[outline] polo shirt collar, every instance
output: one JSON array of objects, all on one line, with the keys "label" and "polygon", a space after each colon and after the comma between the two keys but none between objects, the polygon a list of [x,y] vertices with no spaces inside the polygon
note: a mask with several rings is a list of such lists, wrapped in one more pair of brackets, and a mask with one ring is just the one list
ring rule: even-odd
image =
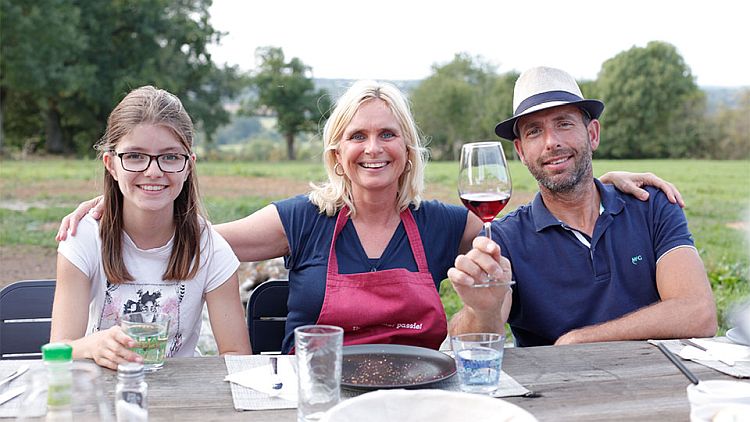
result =
[{"label": "polo shirt collar", "polygon": [[[560,222],[546,207],[542,199],[541,193],[538,191],[535,197],[531,204],[532,216],[536,232],[539,232],[550,226],[561,226]],[[595,184],[600,195],[601,204],[604,208],[602,215],[607,214],[618,214],[624,209],[624,202],[617,194],[614,187],[604,185],[598,179],[594,178]]]}]

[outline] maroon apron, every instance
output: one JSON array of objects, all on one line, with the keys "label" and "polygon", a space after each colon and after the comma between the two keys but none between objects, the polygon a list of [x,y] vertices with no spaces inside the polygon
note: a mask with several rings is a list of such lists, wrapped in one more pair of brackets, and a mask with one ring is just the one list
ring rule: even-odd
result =
[{"label": "maroon apron", "polygon": [[335,325],[344,328],[344,345],[388,343],[419,346],[437,349],[446,337],[447,329],[446,315],[432,276],[429,270],[420,235],[411,211],[407,209],[400,214],[418,269],[416,273],[403,268],[352,274],[340,274],[335,251],[335,241],[348,220],[349,209],[345,206],[339,213],[331,243],[327,273],[325,296],[317,324]]}]

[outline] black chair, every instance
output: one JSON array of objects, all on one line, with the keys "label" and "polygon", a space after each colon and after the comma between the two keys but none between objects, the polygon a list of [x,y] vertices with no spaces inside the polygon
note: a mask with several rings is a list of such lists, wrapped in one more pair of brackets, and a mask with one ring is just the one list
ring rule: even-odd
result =
[{"label": "black chair", "polygon": [[52,307],[55,289],[55,280],[31,280],[19,281],[7,286],[0,291],[0,359],[41,359],[41,346],[49,342]]},{"label": "black chair", "polygon": [[288,310],[287,303],[289,292],[289,285],[288,280],[268,280],[255,287],[250,296],[247,305],[247,322],[252,349],[254,354],[280,352],[284,336]]}]

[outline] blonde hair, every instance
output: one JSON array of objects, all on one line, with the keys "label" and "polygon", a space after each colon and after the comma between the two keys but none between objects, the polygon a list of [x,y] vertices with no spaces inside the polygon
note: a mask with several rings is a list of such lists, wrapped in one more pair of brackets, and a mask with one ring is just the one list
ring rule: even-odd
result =
[{"label": "blonde hair", "polygon": [[[137,126],[143,124],[162,126],[171,130],[188,153],[192,154],[193,137],[194,131],[192,122],[178,97],[166,91],[150,86],[143,86],[132,91],[116,106],[109,116],[105,133],[95,147],[99,150],[100,159],[103,154],[112,153],[122,138],[129,134]],[[185,280],[193,278],[198,271],[201,249],[200,240],[203,226],[198,218],[205,216],[200,199],[195,167],[190,160],[185,170],[188,174],[179,195],[174,202],[175,235],[171,255],[163,277],[164,280]],[[105,168],[103,194],[104,208],[100,224],[100,236],[102,240],[102,254],[104,271],[109,281],[116,284],[134,280],[123,262],[122,245],[123,221],[123,195],[117,182]]]},{"label": "blonde hair", "polygon": [[323,141],[324,145],[323,158],[328,180],[321,185],[311,184],[312,190],[308,196],[311,202],[318,206],[320,212],[330,216],[335,215],[344,205],[348,206],[352,217],[356,216],[356,208],[353,202],[351,181],[345,176],[338,176],[335,171],[337,151],[345,130],[363,104],[372,100],[382,100],[394,115],[400,126],[407,151],[407,160],[411,161],[411,168],[406,168],[399,179],[397,206],[399,212],[404,210],[411,204],[417,209],[421,202],[424,189],[424,168],[427,161],[427,151],[422,145],[422,139],[411,112],[408,100],[402,92],[392,84],[370,80],[361,80],[356,82],[337,100],[336,105],[325,125],[323,133]]}]

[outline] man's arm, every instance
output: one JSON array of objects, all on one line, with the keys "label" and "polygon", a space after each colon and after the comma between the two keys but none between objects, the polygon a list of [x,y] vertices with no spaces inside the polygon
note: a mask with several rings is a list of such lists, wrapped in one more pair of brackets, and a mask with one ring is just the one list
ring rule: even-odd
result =
[{"label": "man's arm", "polygon": [[474,239],[473,244],[473,249],[465,255],[459,255],[456,259],[453,268],[449,269],[448,275],[453,286],[463,303],[463,307],[451,320],[449,324],[449,333],[453,335],[474,332],[488,332],[503,333],[510,309],[511,303],[512,290],[506,286],[498,286],[477,288],[473,286],[475,280],[479,280],[491,273],[497,280],[510,281],[512,273],[509,261],[501,255],[499,246],[485,237],[481,236]]},{"label": "man's arm", "polygon": [[573,330],[563,335],[556,341],[555,345],[604,341],[673,338],[708,337],[715,335],[717,328],[716,308],[708,279],[702,261],[694,247],[681,247],[668,252],[658,261],[656,269],[656,282],[661,301],[614,320]]}]

